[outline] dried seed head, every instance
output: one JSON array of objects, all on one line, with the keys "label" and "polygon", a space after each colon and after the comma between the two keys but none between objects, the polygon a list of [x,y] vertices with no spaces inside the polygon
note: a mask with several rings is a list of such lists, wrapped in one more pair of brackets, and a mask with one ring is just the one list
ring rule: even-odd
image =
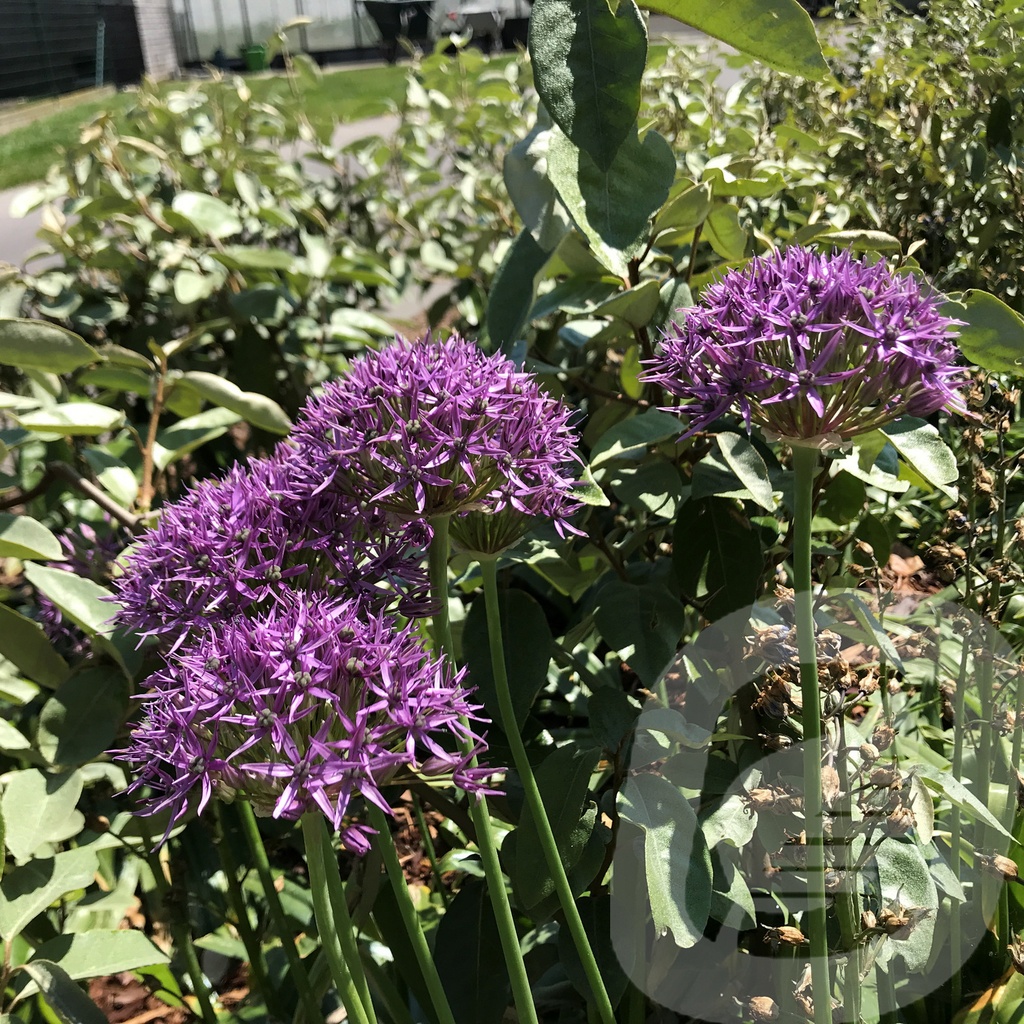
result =
[{"label": "dried seed head", "polygon": [[773,734],[759,734],[759,737],[767,750],[774,751],[778,751],[786,749],[792,746],[794,741],[790,736],[778,732]]},{"label": "dried seed head", "polygon": [[833,894],[837,892],[842,888],[844,881],[844,873],[834,870],[826,870],[824,878],[826,892]]},{"label": "dried seed head", "polygon": [[837,771],[832,765],[826,765],[821,768],[822,790],[822,795],[825,806],[831,808],[840,793],[840,779]]},{"label": "dried seed head", "polygon": [[873,669],[869,669],[859,680],[858,685],[861,691],[866,695],[871,695],[878,691],[879,686],[879,682],[877,674]]},{"label": "dried seed head", "polygon": [[765,1024],[778,1020],[780,1013],[779,1006],[772,998],[765,996],[758,996],[750,999],[746,1006],[746,1013],[755,1024]]},{"label": "dried seed head", "polygon": [[806,942],[806,938],[798,927],[785,925],[779,927],[766,929],[765,941],[772,945],[773,949],[777,949],[781,944],[794,947],[802,945]]},{"label": "dried seed head", "polygon": [[864,762],[868,765],[872,764],[879,759],[879,749],[872,743],[862,743],[859,748],[859,752]]},{"label": "dried seed head", "polygon": [[878,922],[875,914],[870,910],[866,910],[862,912],[861,919],[862,928],[867,931],[873,931],[877,926]]},{"label": "dried seed head", "polygon": [[977,857],[982,866],[992,874],[1008,882],[1018,882],[1024,885],[1024,881],[1019,877],[1017,864],[1011,858],[1001,855],[987,855],[979,853]]},{"label": "dried seed head", "polygon": [[897,678],[892,678],[888,681],[887,685],[890,695],[898,695],[902,690],[902,683]]},{"label": "dried seed head", "polygon": [[906,806],[899,806],[888,815],[884,826],[888,835],[898,838],[907,835],[915,826],[916,820],[912,810]]},{"label": "dried seed head", "polygon": [[889,724],[878,724],[873,731],[871,739],[872,744],[880,751],[885,751],[891,747],[896,735],[896,731]]},{"label": "dried seed head", "polygon": [[1019,973],[1024,975],[1024,940],[1019,934],[1014,936],[1011,942],[1007,947],[1013,967]]},{"label": "dried seed head", "polygon": [[894,767],[877,767],[871,773],[869,780],[872,786],[880,789],[887,788],[897,792],[902,789],[902,780],[899,771]]}]

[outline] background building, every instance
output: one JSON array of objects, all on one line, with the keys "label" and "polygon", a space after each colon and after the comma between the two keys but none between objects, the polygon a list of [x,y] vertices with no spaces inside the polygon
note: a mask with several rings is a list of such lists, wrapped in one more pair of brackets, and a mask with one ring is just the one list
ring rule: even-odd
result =
[{"label": "background building", "polygon": [[125,85],[139,81],[145,73],[161,79],[177,74],[179,64],[170,0],[0,0],[0,99],[51,96],[103,84]]}]

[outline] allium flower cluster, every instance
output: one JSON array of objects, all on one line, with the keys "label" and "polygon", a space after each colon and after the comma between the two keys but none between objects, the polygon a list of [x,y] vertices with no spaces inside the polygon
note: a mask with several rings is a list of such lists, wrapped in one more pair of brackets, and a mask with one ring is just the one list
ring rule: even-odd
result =
[{"label": "allium flower cluster", "polygon": [[175,648],[198,632],[240,614],[268,608],[283,590],[332,586],[364,600],[369,606],[382,607],[397,597],[402,614],[422,614],[427,605],[427,583],[418,554],[426,538],[415,528],[380,530],[380,524],[351,506],[325,514],[313,503],[296,501],[292,495],[303,470],[293,451],[283,446],[273,457],[234,466],[223,479],[202,481],[182,499],[166,507],[158,524],[127,556],[127,570],[116,582],[121,609],[119,622],[141,636],[156,636]]},{"label": "allium flower cluster", "polygon": [[700,306],[686,310],[685,321],[665,338],[643,377],[683,400],[692,433],[703,429],[731,409],[738,409],[748,428],[756,423],[770,439],[825,449],[840,446],[858,435],[878,428],[903,415],[926,416],[942,408],[962,409],[959,391],[965,381],[950,329],[958,323],[940,312],[941,297],[924,289],[910,273],[896,274],[882,262],[868,263],[847,253],[821,254],[798,247],[756,259],[705,289]]},{"label": "allium flower cluster", "polygon": [[148,680],[144,717],[124,758],[138,770],[132,789],[153,791],[148,810],[170,809],[172,824],[195,801],[201,810],[213,795],[243,794],[261,811],[292,819],[317,806],[342,831],[350,848],[365,850],[367,829],[345,820],[356,794],[389,810],[379,790],[385,785],[417,778],[450,780],[468,792],[483,791],[495,769],[471,766],[484,741],[461,723],[476,714],[458,675],[450,676],[390,614],[417,617],[429,611],[423,556],[434,517],[449,517],[489,553],[514,543],[540,515],[571,531],[567,518],[577,507],[571,474],[575,443],[567,410],[502,356],[487,356],[467,340],[400,342],[355,362],[350,373],[308,404],[291,439],[271,457],[233,468],[222,480],[205,482],[164,510],[158,526],[131,550],[118,585],[121,625],[156,639],[167,666]]},{"label": "allium flower cluster", "polygon": [[487,355],[471,342],[454,336],[446,341],[399,342],[356,362],[347,377],[327,384],[322,395],[309,403],[293,434],[302,461],[308,468],[309,496],[320,494],[383,510],[400,522],[477,512],[492,516],[509,511],[501,536],[524,532],[530,521],[542,515],[564,531],[569,515],[580,506],[573,496],[574,479],[566,470],[574,463],[576,438],[569,426],[571,412],[501,354]]},{"label": "allium flower cluster", "polygon": [[[460,716],[474,717],[478,707],[469,703],[459,675],[452,676],[424,651],[410,627],[399,629],[384,614],[368,612],[362,604],[315,593],[291,592],[268,611],[220,622],[149,680],[151,690],[142,698],[147,715],[125,759],[137,768],[131,791],[152,786],[161,793],[148,810],[170,809],[172,822],[181,816],[196,793],[200,812],[214,794],[231,797],[240,792],[249,797],[260,812],[294,820],[310,809],[320,808],[353,851],[364,853],[371,830],[344,820],[349,803],[356,793],[391,813],[380,787],[419,779],[447,778],[467,790],[480,790],[493,769],[472,768],[471,758],[484,749],[483,741],[460,723]],[[472,754],[450,752],[461,738],[471,740]]]}]

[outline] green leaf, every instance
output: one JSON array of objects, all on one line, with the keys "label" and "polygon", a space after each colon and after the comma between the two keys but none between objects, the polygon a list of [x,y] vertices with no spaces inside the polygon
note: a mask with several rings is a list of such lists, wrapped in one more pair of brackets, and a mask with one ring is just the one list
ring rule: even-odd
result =
[{"label": "green leaf", "polygon": [[725,843],[739,849],[743,848],[751,839],[756,829],[757,815],[741,795],[733,793],[701,815],[701,825],[707,845],[711,850],[720,843]]},{"label": "green leaf", "polygon": [[920,908],[931,910],[931,914],[916,922],[913,927],[895,933],[891,938],[893,955],[898,955],[904,960],[907,970],[913,973],[923,971],[930,959],[935,929],[935,916],[939,909],[938,892],[927,863],[916,843],[900,842],[892,838],[884,838],[873,855],[878,872],[882,898],[887,906],[897,904],[909,908]]},{"label": "green leaf", "polygon": [[487,887],[478,881],[471,879],[464,883],[442,917],[437,932],[434,954],[438,972],[457,1024],[499,1024],[509,1003],[510,984],[500,937]]},{"label": "green leaf", "polygon": [[832,246],[849,249],[856,252],[898,253],[902,251],[901,243],[895,236],[879,231],[864,229],[834,231],[826,229],[813,236],[814,240]]},{"label": "green leaf", "polygon": [[117,365],[113,363],[106,363],[80,373],[76,378],[78,384],[89,385],[141,395],[148,395],[151,387],[151,374],[134,367]]},{"label": "green leaf", "polygon": [[[544,611],[526,591],[511,589],[500,594],[502,628],[511,695],[517,723],[523,726],[538,692],[545,684],[554,641]],[[478,688],[475,698],[481,700],[492,720],[500,721],[500,714],[491,663],[490,648],[484,602],[481,595],[472,605],[466,619],[463,634],[463,646],[470,684]]]},{"label": "green leaf", "polygon": [[967,322],[960,327],[958,343],[961,350],[969,361],[984,369],[995,372],[1007,372],[1019,376],[1024,375],[1024,318],[995,296],[979,290],[969,290],[961,302],[949,302],[943,308],[944,314]]},{"label": "green leaf", "polygon": [[732,0],[728,3],[709,4],[702,0],[644,0],[643,6],[652,12],[668,15],[760,60],[777,71],[814,80],[824,79],[829,70],[821,51],[812,21],[796,0]]},{"label": "green leaf", "polygon": [[759,505],[769,511],[774,508],[773,487],[770,480],[767,466],[757,449],[745,435],[731,433],[720,433],[716,439],[717,445],[725,461]]},{"label": "green leaf", "polygon": [[596,741],[609,753],[616,752],[631,731],[641,711],[635,700],[620,689],[608,686],[602,686],[594,691],[588,699],[587,708],[591,733]]},{"label": "green leaf", "polygon": [[59,608],[61,612],[91,636],[96,634],[111,635],[114,627],[110,622],[118,607],[110,592],[95,582],[62,569],[54,569],[30,563],[25,568],[25,575],[29,582],[45,595]]},{"label": "green leaf", "polygon": [[683,430],[680,420],[671,414],[654,409],[622,421],[605,432],[591,449],[591,468],[595,469],[614,459],[640,460],[651,445],[679,437]]},{"label": "green leaf", "polygon": [[0,363],[24,369],[35,369],[60,374],[71,372],[82,366],[99,361],[100,357],[97,352],[77,335],[55,324],[25,319],[0,319]]},{"label": "green leaf", "polygon": [[1010,834],[984,804],[947,770],[943,771],[922,762],[916,762],[914,768],[915,774],[919,777],[927,788],[946,797],[955,806],[974,820],[980,821],[1007,839],[1011,838]]},{"label": "green leaf", "polygon": [[536,288],[536,278],[550,257],[536,241],[530,231],[524,228],[509,248],[493,279],[486,312],[486,330],[493,346],[507,353],[513,343],[519,339],[528,320]]},{"label": "green leaf", "polygon": [[123,424],[125,416],[122,411],[90,402],[67,402],[16,417],[23,428],[39,433],[54,434],[60,436],[85,436],[106,433],[115,429]]},{"label": "green leaf", "polygon": [[660,299],[660,290],[658,280],[649,279],[598,304],[589,311],[592,316],[616,316],[635,327],[643,327],[648,323],[658,306]]},{"label": "green leaf", "polygon": [[729,613],[749,606],[755,599],[764,567],[760,543],[756,534],[746,523],[732,500],[713,497],[687,501],[680,507],[674,533],[673,562],[683,593],[692,599],[703,602],[702,609],[709,619],[715,620]]},{"label": "green leaf", "polygon": [[[536,770],[535,775],[560,858],[567,871],[577,862],[593,830],[593,821],[581,823],[593,772],[600,758],[601,751],[598,747],[580,749],[572,743],[559,748],[547,757]],[[513,886],[520,906],[529,911],[556,889],[542,847],[536,819],[528,803],[524,807],[516,833],[514,869],[511,873]]]},{"label": "green leaf", "polygon": [[230,426],[241,421],[242,417],[233,411],[222,408],[214,408],[179,421],[158,433],[154,450],[154,462],[158,469],[166,469],[169,465],[214,439],[223,435]]},{"label": "green leaf", "polygon": [[15,515],[8,513],[0,513],[0,558],[64,560],[64,553],[59,542],[52,532],[40,523],[26,515]]},{"label": "green leaf", "polygon": [[179,384],[195,391],[211,403],[236,413],[253,425],[272,433],[284,435],[291,431],[291,422],[287,414],[277,402],[262,394],[243,391],[232,382],[215,374],[201,371],[188,371],[181,377]]},{"label": "green leaf", "polygon": [[15,772],[8,777],[0,802],[0,807],[6,827],[5,845],[20,863],[26,861],[44,844],[60,842],[76,835],[84,823],[84,817],[75,809],[83,787],[82,777],[77,772],[45,775],[35,768]]},{"label": "green leaf", "polygon": [[653,685],[675,654],[685,621],[685,608],[665,586],[654,583],[639,585],[616,579],[603,586],[596,594],[595,622],[603,638],[636,673],[646,686]]},{"label": "green leaf", "polygon": [[956,489],[949,486],[958,480],[959,472],[954,454],[942,440],[936,428],[923,420],[906,416],[882,428],[884,434],[906,463],[927,482],[951,497],[956,498]]},{"label": "green leaf", "polygon": [[665,202],[676,171],[675,157],[669,144],[656,131],[648,131],[642,140],[631,134],[622,145],[609,168],[601,169],[586,152],[581,150],[561,132],[555,130],[550,145],[548,171],[562,201],[580,229],[594,245],[598,255],[621,277],[626,257],[634,254],[642,243],[650,217]]},{"label": "green leaf", "polygon": [[61,766],[77,766],[97,757],[111,746],[121,724],[127,716],[130,702],[130,687],[123,673],[112,669],[94,668],[78,672],[59,687],[40,712],[37,745],[41,753],[53,764]]},{"label": "green leaf", "polygon": [[644,461],[638,465],[622,463],[614,466],[604,474],[605,482],[609,484],[617,497],[632,507],[666,519],[674,519],[683,496],[684,487],[678,468],[666,459],[657,458]]},{"label": "green leaf", "polygon": [[231,245],[209,254],[230,269],[241,270],[269,270],[292,271],[296,267],[297,258],[293,253],[280,249],[266,249],[253,246]]},{"label": "green leaf", "polygon": [[68,677],[70,670],[66,662],[55,650],[39,623],[22,615],[5,605],[0,604],[0,654],[18,667],[20,671],[39,684],[51,688],[56,687]]},{"label": "green leaf", "polygon": [[[699,943],[710,915],[713,874],[710,855],[693,809],[673,785],[661,777],[649,774],[630,776],[619,795],[618,807],[621,818],[644,831],[645,878],[656,934],[660,936],[670,932],[676,944],[682,948],[689,948]],[[632,898],[619,893],[619,899]]]},{"label": "green leaf", "polygon": [[63,1024],[107,1024],[107,1017],[59,964],[43,959],[36,959],[18,968],[32,980],[32,986],[24,988],[20,994],[21,998],[38,988],[47,1004]]},{"label": "green leaf", "polygon": [[183,305],[189,305],[208,298],[221,285],[223,275],[204,274],[187,268],[177,270],[173,280],[173,288],[175,299]]},{"label": "green leaf", "polygon": [[19,934],[29,922],[63,895],[77,889],[88,888],[99,866],[96,852],[88,847],[59,853],[49,858],[36,858],[8,872],[0,885],[0,936],[9,941]]},{"label": "green leaf", "polygon": [[82,454],[95,474],[98,482],[120,505],[129,508],[134,505],[138,494],[139,484],[133,471],[122,461],[100,448],[92,447],[83,450]]},{"label": "green leaf", "polygon": [[[32,961],[49,960],[58,963],[72,979],[79,980],[110,975],[169,962],[169,957],[160,950],[140,931],[129,929],[111,931],[95,931],[70,935],[61,935],[45,942],[37,949]],[[22,997],[34,989],[27,985],[18,995]]]},{"label": "green leaf", "polygon": [[704,223],[703,236],[709,243],[714,251],[725,260],[733,261],[742,259],[746,253],[747,233],[740,223],[738,210],[732,205],[717,205],[712,209]]},{"label": "green leaf", "polygon": [[696,227],[704,222],[711,210],[712,204],[712,185],[706,182],[701,184],[693,184],[665,204],[655,219],[653,231],[655,235],[667,230],[682,232],[692,232]]},{"label": "green leaf", "polygon": [[235,210],[220,199],[203,193],[185,191],[176,194],[170,208],[199,233],[217,239],[222,239],[240,233],[242,229],[242,222]]},{"label": "green leaf", "polygon": [[634,129],[640,105],[642,76],[648,55],[646,26],[633,0],[621,0],[614,13],[606,3],[595,3],[590,0],[536,0],[531,15],[529,46],[536,89],[547,111],[573,144],[588,154],[598,168],[608,171],[620,147]]},{"label": "green leaf", "polygon": [[507,152],[503,164],[503,176],[507,191],[527,231],[542,251],[548,254],[556,248],[568,231],[568,219],[558,200],[557,193],[547,173],[547,159],[552,134],[550,117],[542,106],[538,111],[537,119],[529,133]]},{"label": "green leaf", "polygon": [[595,481],[589,467],[584,467],[573,487],[573,495],[583,504],[594,507],[610,507],[610,502],[602,489]]}]

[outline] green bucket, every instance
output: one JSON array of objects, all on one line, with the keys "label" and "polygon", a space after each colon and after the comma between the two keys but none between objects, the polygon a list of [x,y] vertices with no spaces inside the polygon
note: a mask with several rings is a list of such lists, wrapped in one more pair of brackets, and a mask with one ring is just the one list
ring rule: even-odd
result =
[{"label": "green bucket", "polygon": [[250,71],[261,71],[266,70],[268,66],[267,53],[267,48],[263,45],[250,45],[242,48],[242,54],[246,68]]}]

